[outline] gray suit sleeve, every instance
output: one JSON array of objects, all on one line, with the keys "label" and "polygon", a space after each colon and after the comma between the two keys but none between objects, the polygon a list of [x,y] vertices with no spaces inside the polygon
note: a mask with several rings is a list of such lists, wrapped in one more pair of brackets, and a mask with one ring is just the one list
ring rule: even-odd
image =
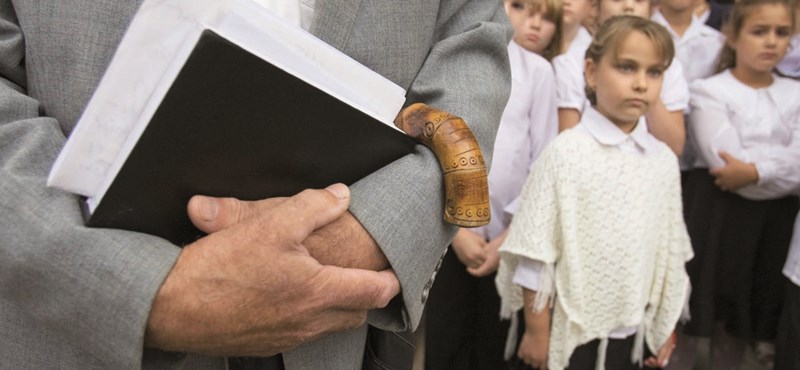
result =
[{"label": "gray suit sleeve", "polygon": [[[26,92],[25,42],[10,2],[0,0],[0,313],[0,331],[4,337],[0,348],[1,368],[56,368],[60,367],[141,368],[144,330],[153,298],[180,251],[163,240],[145,235],[113,230],[92,229],[84,227],[77,197],[45,186],[45,178],[65,139],[59,123],[54,119],[43,116],[45,109]],[[64,91],[64,98],[68,99],[69,91]]]},{"label": "gray suit sleeve", "polygon": [[[441,259],[457,228],[443,222],[444,196],[443,175],[433,154],[425,148],[418,146],[417,151],[395,162],[353,185],[353,199],[351,210],[379,244],[396,272],[402,287],[402,302],[394,301],[390,308],[370,313],[370,323],[386,329],[399,330],[417,327],[428,292]],[[425,62],[408,91],[408,102],[422,102],[462,117],[476,134],[486,159],[490,160],[497,127],[510,91],[510,75],[506,48],[511,35],[501,2],[488,1],[456,2],[443,1],[440,6],[433,45]]]}]

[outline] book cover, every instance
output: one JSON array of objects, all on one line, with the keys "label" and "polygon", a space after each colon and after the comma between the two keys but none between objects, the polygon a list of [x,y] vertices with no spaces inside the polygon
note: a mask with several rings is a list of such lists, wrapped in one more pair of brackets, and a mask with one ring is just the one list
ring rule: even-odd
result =
[{"label": "book cover", "polygon": [[414,141],[403,133],[254,55],[210,30],[205,30],[113,181],[92,212],[86,208],[87,226],[127,229],[160,236],[178,245],[191,242],[202,235],[191,223],[186,213],[187,201],[196,194],[253,200],[294,194],[306,188],[321,188],[335,182],[352,183],[413,150]]}]

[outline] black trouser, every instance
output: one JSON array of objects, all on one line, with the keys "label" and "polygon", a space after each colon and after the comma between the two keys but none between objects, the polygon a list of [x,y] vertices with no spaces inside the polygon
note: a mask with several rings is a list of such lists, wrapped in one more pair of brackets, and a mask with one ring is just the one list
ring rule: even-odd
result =
[{"label": "black trouser", "polygon": [[451,247],[446,254],[430,292],[429,298],[426,304],[425,353],[425,369],[433,370],[456,369],[460,370],[503,369],[507,365],[503,359],[503,353],[509,322],[499,320],[500,301],[494,284],[495,274],[485,277],[477,278],[467,273],[466,268],[457,258]]}]

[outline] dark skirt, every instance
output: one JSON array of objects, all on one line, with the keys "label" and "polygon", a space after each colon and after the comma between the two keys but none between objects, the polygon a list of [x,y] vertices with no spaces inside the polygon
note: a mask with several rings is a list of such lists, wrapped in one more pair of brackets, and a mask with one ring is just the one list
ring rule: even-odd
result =
[{"label": "dark skirt", "polygon": [[[632,370],[647,369],[647,368],[631,361],[631,355],[634,347],[635,335],[632,335],[624,339],[609,339],[608,346],[606,351],[605,368],[611,370]],[[600,343],[600,339],[595,339],[576,347],[570,357],[568,365],[565,370],[595,370],[598,357],[598,350]],[[510,362],[509,370],[535,370],[517,357],[515,351],[515,354]],[[522,311],[518,311],[519,319],[517,348],[519,347],[520,341],[524,332],[524,320]],[[643,361],[654,355],[645,344]]]},{"label": "dark skirt", "polygon": [[437,274],[425,307],[425,370],[443,370],[450,369],[465,370],[502,369],[508,366],[503,358],[505,341],[510,322],[506,320],[499,320],[500,300],[494,284],[495,274],[479,278],[471,275],[466,271],[466,266],[459,261],[454,251],[450,247]]},{"label": "dark skirt", "polygon": [[757,201],[746,199],[734,193],[721,191],[714,183],[714,179],[705,168],[686,172],[684,179],[684,214],[695,255],[694,259],[687,264],[687,271],[693,284],[690,303],[691,318],[684,331],[691,336],[712,336],[715,322],[722,321],[730,334],[748,340],[774,340],[787,282],[781,273],[792,235],[794,219],[798,210],[798,198],[793,196],[770,200]]},{"label": "dark skirt", "polygon": [[800,286],[789,283],[787,291],[786,299],[779,326],[778,337],[776,341],[775,365],[774,370],[795,370],[800,369],[800,337]]}]

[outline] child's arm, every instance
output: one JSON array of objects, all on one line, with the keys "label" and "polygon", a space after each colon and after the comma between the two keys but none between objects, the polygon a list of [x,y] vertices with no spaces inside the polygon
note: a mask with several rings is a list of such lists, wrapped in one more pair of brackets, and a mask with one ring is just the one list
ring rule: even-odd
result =
[{"label": "child's arm", "polygon": [[744,162],[723,151],[718,154],[725,162],[724,167],[713,168],[708,172],[715,177],[715,183],[722,191],[734,191],[744,186],[757,183],[759,179],[758,170],[754,164]]},{"label": "child's arm", "polygon": [[498,268],[499,264],[499,256],[498,252],[508,233],[508,227],[504,232],[484,245],[485,257],[485,261],[479,266],[475,268],[469,267],[467,270],[469,274],[478,277],[483,277],[495,272]]},{"label": "child's arm", "polygon": [[523,289],[524,302],[530,302],[530,305],[523,308],[524,313],[525,329],[516,355],[525,363],[535,369],[546,369],[548,357],[550,330],[550,324],[551,316],[550,311],[547,307],[539,312],[534,312],[531,306],[536,297],[537,292],[527,289]]},{"label": "child's arm", "polygon": [[460,228],[452,242],[453,251],[455,252],[458,259],[468,268],[476,268],[482,265],[486,259],[486,253],[484,249],[486,242],[483,237],[465,228]]},{"label": "child's arm", "polygon": [[658,99],[656,104],[650,107],[646,115],[648,129],[651,134],[669,146],[679,157],[682,153],[685,141],[686,131],[684,119],[684,115],[682,110],[674,111],[669,111],[661,99]]},{"label": "child's arm", "polygon": [[577,109],[567,108],[558,108],[558,119],[559,123],[558,127],[558,131],[561,132],[577,125],[580,120],[581,114]]},{"label": "child's arm", "polygon": [[657,355],[652,356],[648,358],[644,361],[644,365],[648,367],[652,367],[663,368],[668,365],[668,361],[672,353],[676,346],[676,336],[674,332],[673,332],[668,339],[660,348]]}]

